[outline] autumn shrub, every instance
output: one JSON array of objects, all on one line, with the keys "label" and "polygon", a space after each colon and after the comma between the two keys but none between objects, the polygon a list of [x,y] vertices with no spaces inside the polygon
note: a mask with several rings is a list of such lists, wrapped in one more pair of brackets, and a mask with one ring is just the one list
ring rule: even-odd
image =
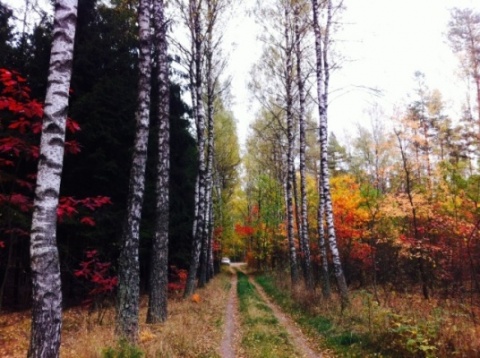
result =
[{"label": "autumn shrub", "polygon": [[292,293],[282,276],[262,275],[256,278],[269,295],[303,327],[315,337],[324,337],[326,346],[341,355],[366,357],[373,356],[410,357],[449,357],[453,356],[472,357],[480,357],[480,347],[479,330],[474,318],[480,313],[479,309],[468,304],[452,300],[434,299],[426,300],[419,294],[400,294],[396,291],[374,295],[370,290],[354,290],[350,292],[351,304],[345,311],[341,311],[337,295],[334,291],[330,300],[325,300],[320,296],[310,301],[311,293],[297,289]]},{"label": "autumn shrub", "polygon": [[177,295],[181,294],[185,288],[187,278],[188,274],[187,270],[183,269],[179,269],[175,266],[173,264],[170,268],[169,273],[168,292],[172,294]]},{"label": "autumn shrub", "polygon": [[118,283],[118,277],[111,274],[111,262],[101,262],[98,250],[86,250],[84,260],[80,262],[80,268],[74,271],[74,276],[84,281],[89,290],[86,298],[82,303],[92,309],[98,311],[98,323],[102,323],[106,307],[105,302],[113,300],[114,291]]}]

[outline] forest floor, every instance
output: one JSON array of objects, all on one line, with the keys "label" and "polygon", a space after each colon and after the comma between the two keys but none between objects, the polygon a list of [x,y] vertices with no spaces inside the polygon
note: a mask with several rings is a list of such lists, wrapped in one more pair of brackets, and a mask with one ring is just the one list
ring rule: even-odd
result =
[{"label": "forest floor", "polygon": [[[147,296],[141,298],[139,342],[136,348],[118,342],[115,336],[115,310],[113,304],[106,305],[101,309],[93,310],[86,307],[67,308],[63,314],[61,358],[116,358],[120,357],[211,358],[279,358],[344,356],[349,357],[408,357],[419,356],[452,357],[480,357],[480,326],[477,322],[480,310],[464,301],[433,299],[426,301],[418,294],[389,293],[380,295],[381,302],[377,303],[370,292],[363,290],[351,291],[351,305],[342,314],[336,296],[329,301],[322,300],[320,291],[311,296],[300,290],[292,293],[284,273],[256,275],[254,280],[238,264],[227,267],[189,300],[183,300],[181,291],[172,293],[169,302],[167,323],[154,325],[146,324]],[[0,313],[0,358],[25,357],[29,348],[30,312]]]},{"label": "forest floor", "polygon": [[[249,323],[262,321],[260,317],[247,317],[239,307],[239,295],[237,285],[237,273],[238,265],[232,265],[230,269],[226,270],[209,283],[206,288],[197,290],[198,296],[195,300],[182,300],[179,293],[169,300],[169,319],[165,324],[151,325],[145,323],[147,297],[141,299],[139,347],[129,347],[116,341],[114,331],[115,309],[110,306],[94,312],[85,307],[78,307],[65,310],[63,317],[61,357],[71,358],[116,357],[140,357],[137,353],[143,352],[145,357],[201,357],[238,358],[269,357],[260,351],[262,345],[261,338],[270,333],[273,339],[272,357],[283,356],[273,352],[276,348],[282,350],[284,355],[290,357],[305,357],[309,358],[325,356],[320,354],[315,344],[304,335],[295,323],[268,299],[264,291],[249,277],[248,282],[258,301],[250,308],[261,307],[275,318],[268,318],[265,322],[275,324],[264,328],[270,332],[255,331],[257,326],[250,331]],[[0,313],[0,357],[5,358],[25,357],[28,349],[30,322],[30,312]],[[277,344],[278,337],[285,341],[281,344]],[[254,310],[253,314],[262,313]],[[264,346],[267,351],[271,348]]]}]

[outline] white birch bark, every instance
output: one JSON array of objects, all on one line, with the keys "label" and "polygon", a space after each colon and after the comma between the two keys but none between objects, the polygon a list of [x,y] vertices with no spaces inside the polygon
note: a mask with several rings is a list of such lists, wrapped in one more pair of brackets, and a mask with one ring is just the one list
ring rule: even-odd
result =
[{"label": "white birch bark", "polygon": [[292,94],[293,73],[292,68],[292,45],[290,35],[290,8],[291,4],[289,2],[285,4],[285,57],[286,61],[285,76],[286,104],[287,136],[288,145],[287,150],[287,171],[286,194],[287,228],[287,235],[289,247],[289,252],[291,276],[292,286],[296,285],[299,281],[299,277],[296,250],[294,241],[293,208],[293,194],[294,168],[293,152],[294,148],[294,135],[292,107],[293,103]]},{"label": "white birch bark", "polygon": [[63,165],[65,132],[68,107],[69,90],[72,71],[73,54],[77,15],[77,0],[58,0],[55,5],[53,36],[48,81],[43,120],[36,187],[30,239],[30,249],[32,280],[32,317],[30,345],[27,357],[58,357],[61,338],[62,308],[62,297],[59,259],[56,236],[57,210]]},{"label": "white birch bark", "polygon": [[156,173],[156,211],[155,236],[153,240],[151,261],[149,302],[147,314],[147,323],[157,323],[166,321],[168,314],[167,304],[168,282],[168,255],[169,233],[169,192],[170,160],[170,141],[169,106],[170,97],[169,84],[169,68],[167,46],[167,25],[164,14],[164,0],[154,0],[153,10],[155,58],[158,68],[157,74],[158,96],[158,153]]},{"label": "white birch bark", "polygon": [[[326,0],[326,22],[322,36],[318,17],[319,7],[317,0],[312,0],[313,21],[315,40],[317,87],[319,118],[319,134],[321,153],[320,169],[321,171],[321,184],[320,189],[324,197],[324,205],[328,236],[328,241],[332,257],[335,275],[340,292],[342,308],[345,308],[349,303],[347,286],[336,241],[332,202],[329,181],[328,156],[327,146],[328,144],[328,100],[329,78],[330,72],[328,60],[329,33],[332,19],[332,0]],[[319,221],[319,227],[321,226]]]},{"label": "white birch bark", "polygon": [[215,24],[216,10],[212,3],[212,0],[207,0],[207,31],[205,45],[205,54],[206,66],[205,70],[206,82],[207,122],[207,129],[206,158],[207,160],[205,182],[206,187],[205,204],[206,213],[202,241],[202,256],[199,279],[199,287],[203,287],[208,280],[208,270],[210,255],[209,253],[211,244],[210,228],[212,224],[213,215],[211,202],[213,198],[212,194],[213,186],[213,168],[214,146],[214,110],[215,92],[213,74],[213,31]]},{"label": "white birch bark", "polygon": [[322,293],[325,298],[330,298],[331,294],[329,275],[328,261],[327,252],[327,247],[325,237],[324,216],[325,218],[325,199],[324,194],[322,188],[321,171],[318,174],[318,184],[319,202],[317,214],[317,221],[318,243],[321,259]]},{"label": "white birch bark", "polygon": [[136,129],[130,176],[126,218],[122,232],[118,274],[119,283],[118,288],[116,325],[117,334],[131,342],[135,342],[138,338],[138,326],[140,283],[139,250],[140,225],[145,185],[145,172],[147,156],[148,136],[150,117],[151,69],[151,37],[150,14],[151,0],[140,0],[138,13],[140,43],[138,96],[137,100],[136,121]]},{"label": "white birch bark", "polygon": [[300,231],[299,233],[303,256],[304,278],[306,286],[309,290],[314,290],[314,285],[311,264],[310,242],[308,232],[308,217],[307,202],[306,179],[306,134],[305,111],[305,85],[303,77],[302,64],[302,59],[301,36],[299,23],[300,9],[300,3],[296,3],[294,10],[295,53],[296,55],[296,69],[299,103],[299,110],[298,117],[299,123],[300,155],[299,161],[300,173],[300,195],[301,199],[300,212]]},{"label": "white birch bark", "polygon": [[[209,210],[211,217],[209,221],[209,225],[208,236],[209,239],[208,244],[208,252],[209,258],[208,256],[207,273],[207,282],[214,277],[215,272],[214,265],[214,252],[213,248],[214,244],[214,239],[213,232],[215,216],[214,217],[213,199],[210,202],[210,208]],[[212,197],[213,195],[213,179],[212,181]]]},{"label": "white birch bark", "polygon": [[192,295],[195,289],[196,278],[199,265],[205,216],[205,198],[206,192],[205,179],[206,171],[205,148],[205,113],[202,101],[203,95],[202,75],[203,41],[201,11],[201,1],[194,0],[190,0],[190,22],[193,27],[193,36],[195,52],[194,51],[195,87],[195,95],[196,103],[194,103],[196,113],[197,135],[198,165],[199,165],[197,179],[195,201],[196,209],[193,227],[193,238],[190,263],[184,295],[184,297],[188,297]]}]

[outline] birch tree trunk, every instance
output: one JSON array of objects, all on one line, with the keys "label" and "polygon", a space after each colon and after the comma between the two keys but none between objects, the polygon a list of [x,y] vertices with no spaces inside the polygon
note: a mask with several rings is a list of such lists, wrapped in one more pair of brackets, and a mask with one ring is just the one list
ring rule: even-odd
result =
[{"label": "birch tree trunk", "polygon": [[323,296],[327,299],[331,297],[331,292],[329,276],[328,260],[327,251],[327,247],[325,237],[324,216],[325,218],[325,199],[324,194],[322,189],[322,185],[321,172],[318,172],[318,184],[319,202],[317,215],[317,219],[318,243],[320,252],[321,260],[322,289]]},{"label": "birch tree trunk", "polygon": [[196,103],[194,104],[196,113],[198,162],[199,164],[195,200],[196,211],[193,226],[193,236],[192,249],[190,263],[184,295],[185,298],[191,296],[195,289],[195,283],[199,264],[206,210],[205,209],[206,182],[205,178],[206,174],[205,145],[205,115],[202,101],[203,95],[202,78],[203,41],[201,11],[201,1],[194,0],[190,0],[190,22],[193,26],[194,54],[195,80],[195,95]]},{"label": "birch tree trunk", "polygon": [[206,98],[207,106],[207,150],[206,181],[206,194],[205,199],[206,219],[204,227],[202,250],[202,256],[199,281],[199,286],[203,287],[208,280],[208,272],[210,257],[211,239],[210,235],[213,217],[212,205],[213,175],[214,143],[214,108],[215,94],[213,56],[214,45],[213,42],[213,31],[218,13],[217,9],[212,2],[217,0],[207,0],[207,32],[205,46],[206,74],[206,86],[207,94]]},{"label": "birch tree trunk", "polygon": [[145,172],[147,156],[150,109],[151,77],[151,37],[150,14],[151,0],[140,0],[138,17],[139,25],[140,50],[139,61],[139,76],[136,118],[136,129],[129,184],[129,192],[126,218],[122,232],[118,274],[119,283],[118,287],[116,327],[117,334],[131,342],[136,342],[138,337],[139,293],[140,289],[139,262],[139,246],[140,226],[145,184]]},{"label": "birch tree trunk", "polygon": [[[318,17],[319,6],[317,0],[312,0],[313,18],[313,23],[315,40],[317,87],[319,118],[319,134],[321,153],[320,167],[321,173],[321,182],[320,189],[324,197],[324,205],[328,236],[328,241],[331,253],[336,278],[341,298],[342,309],[349,305],[348,291],[337,245],[334,224],[332,201],[331,197],[329,181],[328,154],[328,100],[329,78],[328,48],[330,40],[329,34],[332,18],[332,0],[326,0],[327,11],[326,22],[323,32],[323,39]],[[321,224],[319,221],[319,228]]]},{"label": "birch tree trunk", "polygon": [[293,196],[294,166],[293,154],[294,146],[294,132],[292,106],[293,102],[292,95],[292,84],[293,80],[292,61],[292,45],[290,37],[290,2],[285,4],[285,56],[286,60],[285,77],[286,103],[287,137],[288,146],[287,149],[287,172],[286,195],[287,227],[287,234],[289,246],[289,254],[292,286],[298,285],[299,277],[296,250],[294,240],[293,207]]},{"label": "birch tree trunk", "polygon": [[213,248],[214,244],[214,239],[213,232],[215,216],[214,217],[213,196],[213,179],[212,182],[212,199],[210,202],[210,215],[212,216],[209,222],[208,235],[209,239],[208,244],[209,242],[208,249],[208,256],[209,254],[207,269],[207,282],[214,277],[215,272],[214,263],[214,252]]},{"label": "birch tree trunk", "polygon": [[306,134],[305,111],[305,84],[303,79],[302,64],[301,36],[299,23],[300,9],[300,3],[296,3],[294,10],[295,49],[296,59],[297,80],[299,103],[299,109],[298,118],[299,122],[300,152],[300,195],[301,199],[300,212],[300,231],[299,233],[303,256],[304,278],[306,286],[309,290],[313,290],[314,286],[311,265],[310,242],[308,232],[308,218],[307,201],[306,178]]},{"label": "birch tree trunk", "polygon": [[170,159],[170,144],[169,103],[170,99],[169,84],[169,68],[167,48],[167,25],[164,14],[164,0],[154,0],[153,11],[155,56],[158,69],[157,75],[158,95],[158,153],[156,173],[156,213],[155,234],[152,247],[151,268],[149,281],[150,285],[150,291],[147,315],[147,323],[157,323],[166,321],[168,315],[167,304],[168,282],[168,255],[169,233],[169,191]]},{"label": "birch tree trunk", "polygon": [[27,357],[58,357],[61,338],[62,311],[62,298],[59,257],[56,239],[57,210],[63,165],[65,132],[68,107],[69,90],[72,71],[72,67],[77,14],[77,0],[58,0],[55,5],[53,36],[47,92],[46,93],[35,195],[30,241],[30,249],[32,280],[32,319],[30,345]]}]

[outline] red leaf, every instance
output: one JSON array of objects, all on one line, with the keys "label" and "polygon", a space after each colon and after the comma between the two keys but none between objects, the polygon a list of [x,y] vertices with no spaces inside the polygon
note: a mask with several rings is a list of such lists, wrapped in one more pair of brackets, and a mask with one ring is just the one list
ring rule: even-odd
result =
[{"label": "red leaf", "polygon": [[90,226],[92,226],[92,227],[96,225],[95,220],[91,217],[84,217],[79,221],[83,224]]},{"label": "red leaf", "polygon": [[13,205],[18,207],[22,212],[28,212],[30,209],[32,204],[29,198],[24,195],[20,194],[12,194],[9,199],[8,201]]},{"label": "red leaf", "polygon": [[69,132],[74,133],[81,130],[81,129],[78,123],[72,119],[70,118],[68,118],[66,123],[67,129]]},{"label": "red leaf", "polygon": [[5,160],[7,159],[0,158],[0,166],[8,166],[12,167],[14,166],[14,162],[10,160]]},{"label": "red leaf", "polygon": [[65,144],[65,150],[69,153],[73,154],[77,154],[81,152],[80,146],[78,142],[74,140],[70,141],[66,141]]},{"label": "red leaf", "polygon": [[88,250],[84,252],[86,253],[85,254],[87,258],[91,258],[96,256],[98,252],[96,251],[98,250]]}]

